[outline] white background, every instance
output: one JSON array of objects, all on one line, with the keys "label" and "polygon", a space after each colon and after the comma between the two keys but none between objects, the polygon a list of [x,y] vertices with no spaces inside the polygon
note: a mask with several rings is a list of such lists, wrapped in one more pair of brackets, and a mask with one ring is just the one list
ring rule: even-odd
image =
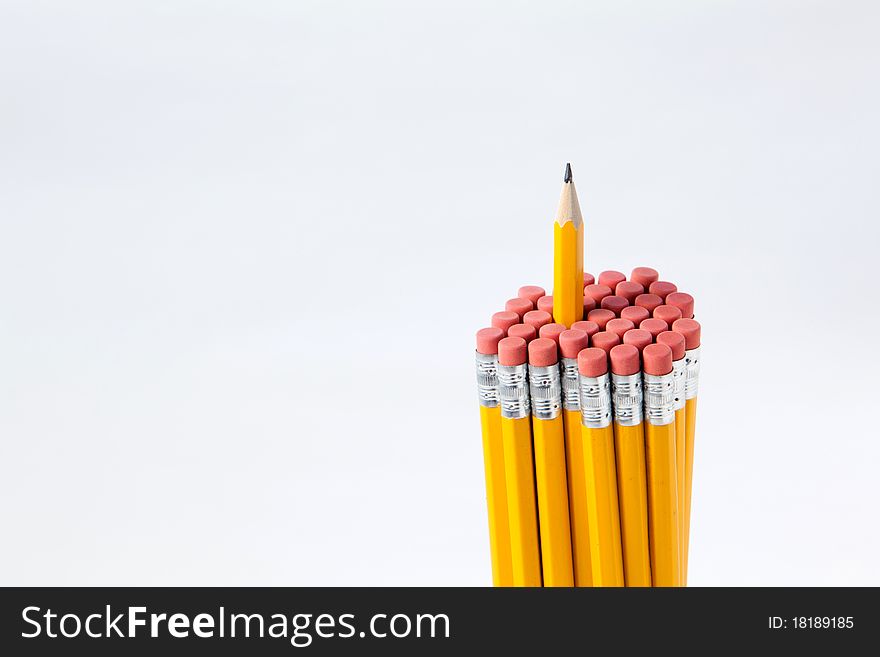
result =
[{"label": "white background", "polygon": [[472,360],[473,335],[522,283],[551,284],[552,224],[565,161],[571,160],[587,226],[586,262],[589,271],[648,265],[695,295],[704,338],[695,473],[690,582],[694,585],[880,584],[877,382],[877,295],[880,14],[872,2],[196,2],[145,0],[141,2],[1,2],[0,12],[0,583],[39,585],[393,585],[490,583],[482,459]]}]

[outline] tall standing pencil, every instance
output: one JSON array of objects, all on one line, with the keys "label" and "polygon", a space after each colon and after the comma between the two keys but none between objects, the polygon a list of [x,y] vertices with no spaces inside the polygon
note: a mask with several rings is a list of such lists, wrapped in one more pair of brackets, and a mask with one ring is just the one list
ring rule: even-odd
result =
[{"label": "tall standing pencil", "polygon": [[568,328],[575,322],[583,319],[584,306],[583,247],[583,221],[576,191],[572,178],[571,166],[567,163],[565,171],[563,188],[554,225],[554,278],[553,299],[554,321]]},{"label": "tall standing pencil", "polygon": [[488,511],[490,546],[493,581],[494,586],[511,586],[513,581],[507,499],[501,429],[501,413],[497,378],[498,344],[505,334],[501,329],[493,327],[479,330],[476,335],[476,370],[481,423]]}]

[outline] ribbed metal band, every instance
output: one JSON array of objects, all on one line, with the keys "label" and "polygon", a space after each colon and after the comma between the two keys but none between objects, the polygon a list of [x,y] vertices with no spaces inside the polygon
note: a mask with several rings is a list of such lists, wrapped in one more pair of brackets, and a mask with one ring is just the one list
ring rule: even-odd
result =
[{"label": "ribbed metal band", "polygon": [[698,387],[698,383],[700,368],[700,347],[685,351],[686,372],[685,387],[685,399],[693,399],[697,397]]},{"label": "ribbed metal band", "polygon": [[498,364],[497,369],[499,400],[501,405],[501,414],[503,418],[516,419],[528,417],[530,412],[530,399],[528,385],[528,365],[506,366]]},{"label": "ribbed metal band", "polygon": [[582,424],[590,428],[603,428],[610,425],[612,412],[610,385],[610,378],[607,373],[597,378],[580,376],[579,380]]},{"label": "ribbed metal band", "polygon": [[476,373],[479,403],[482,406],[493,408],[499,406],[499,400],[497,370],[497,355],[493,354],[482,354],[475,351]]},{"label": "ribbed metal band", "polygon": [[562,405],[564,410],[573,411],[580,411],[579,374],[578,370],[577,359],[567,358],[562,358],[560,362],[562,393]]},{"label": "ribbed metal band", "polygon": [[674,384],[673,373],[660,376],[643,373],[645,419],[650,425],[668,425],[674,421]]},{"label": "ribbed metal band", "polygon": [[673,362],[674,398],[673,407],[676,412],[685,407],[686,362],[686,358],[682,358]]},{"label": "ribbed metal band", "polygon": [[619,375],[611,373],[612,402],[615,422],[622,426],[635,426],[641,424],[643,417],[642,411],[643,399],[642,378],[640,373],[629,375]]},{"label": "ribbed metal band", "polygon": [[536,419],[547,420],[552,420],[560,415],[562,404],[562,396],[559,365],[544,367],[529,366],[529,385],[531,400],[532,414]]}]

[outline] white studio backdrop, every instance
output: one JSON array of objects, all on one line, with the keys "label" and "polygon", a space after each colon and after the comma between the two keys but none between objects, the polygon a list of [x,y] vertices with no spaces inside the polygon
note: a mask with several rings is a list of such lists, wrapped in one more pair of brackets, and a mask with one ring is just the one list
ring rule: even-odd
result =
[{"label": "white studio backdrop", "polygon": [[482,459],[472,360],[473,334],[524,283],[551,284],[552,223],[565,162],[571,160],[587,227],[587,270],[649,266],[694,295],[703,329],[703,358],[696,452],[690,584],[695,585],[880,585],[879,436],[876,428],[878,185],[878,4],[869,2],[199,2],[2,2],[0,9],[0,354],[0,585],[484,585],[490,583]]}]

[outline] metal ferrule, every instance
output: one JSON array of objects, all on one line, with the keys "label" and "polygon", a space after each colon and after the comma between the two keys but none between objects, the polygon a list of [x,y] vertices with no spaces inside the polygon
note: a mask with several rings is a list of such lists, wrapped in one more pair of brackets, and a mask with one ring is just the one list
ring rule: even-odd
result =
[{"label": "metal ferrule", "polygon": [[621,426],[637,426],[642,422],[643,416],[642,412],[643,398],[642,382],[640,373],[629,375],[619,375],[612,373],[611,378],[612,402],[614,414],[614,421]]},{"label": "metal ferrule", "polygon": [[644,404],[646,421],[652,425],[667,425],[674,422],[674,384],[673,373],[660,376],[643,373],[644,391]]},{"label": "metal ferrule", "polygon": [[603,428],[610,425],[612,412],[610,385],[610,378],[607,373],[597,378],[581,376],[579,377],[581,412],[583,425],[590,428]]},{"label": "metal ferrule", "polygon": [[673,409],[677,411],[685,407],[686,364],[686,359],[682,358],[673,362],[674,398]]},{"label": "metal ferrule", "polygon": [[562,405],[564,410],[571,411],[580,411],[579,371],[578,370],[577,359],[567,358],[562,358],[560,362],[562,394]]},{"label": "metal ferrule", "polygon": [[530,366],[529,371],[529,387],[531,399],[532,414],[536,419],[545,420],[552,420],[560,415],[562,404],[562,396],[559,365],[544,367]]},{"label": "metal ferrule", "polygon": [[685,383],[685,399],[693,399],[697,397],[700,366],[700,347],[685,351],[686,372]]},{"label": "metal ferrule", "polygon": [[497,355],[493,354],[482,354],[476,351],[476,374],[479,402],[481,406],[492,408],[499,406],[499,400],[497,370]]},{"label": "metal ferrule", "polygon": [[505,366],[498,363],[497,370],[499,399],[501,406],[501,414],[503,418],[518,419],[528,417],[530,412],[530,401],[528,385],[528,365]]}]

